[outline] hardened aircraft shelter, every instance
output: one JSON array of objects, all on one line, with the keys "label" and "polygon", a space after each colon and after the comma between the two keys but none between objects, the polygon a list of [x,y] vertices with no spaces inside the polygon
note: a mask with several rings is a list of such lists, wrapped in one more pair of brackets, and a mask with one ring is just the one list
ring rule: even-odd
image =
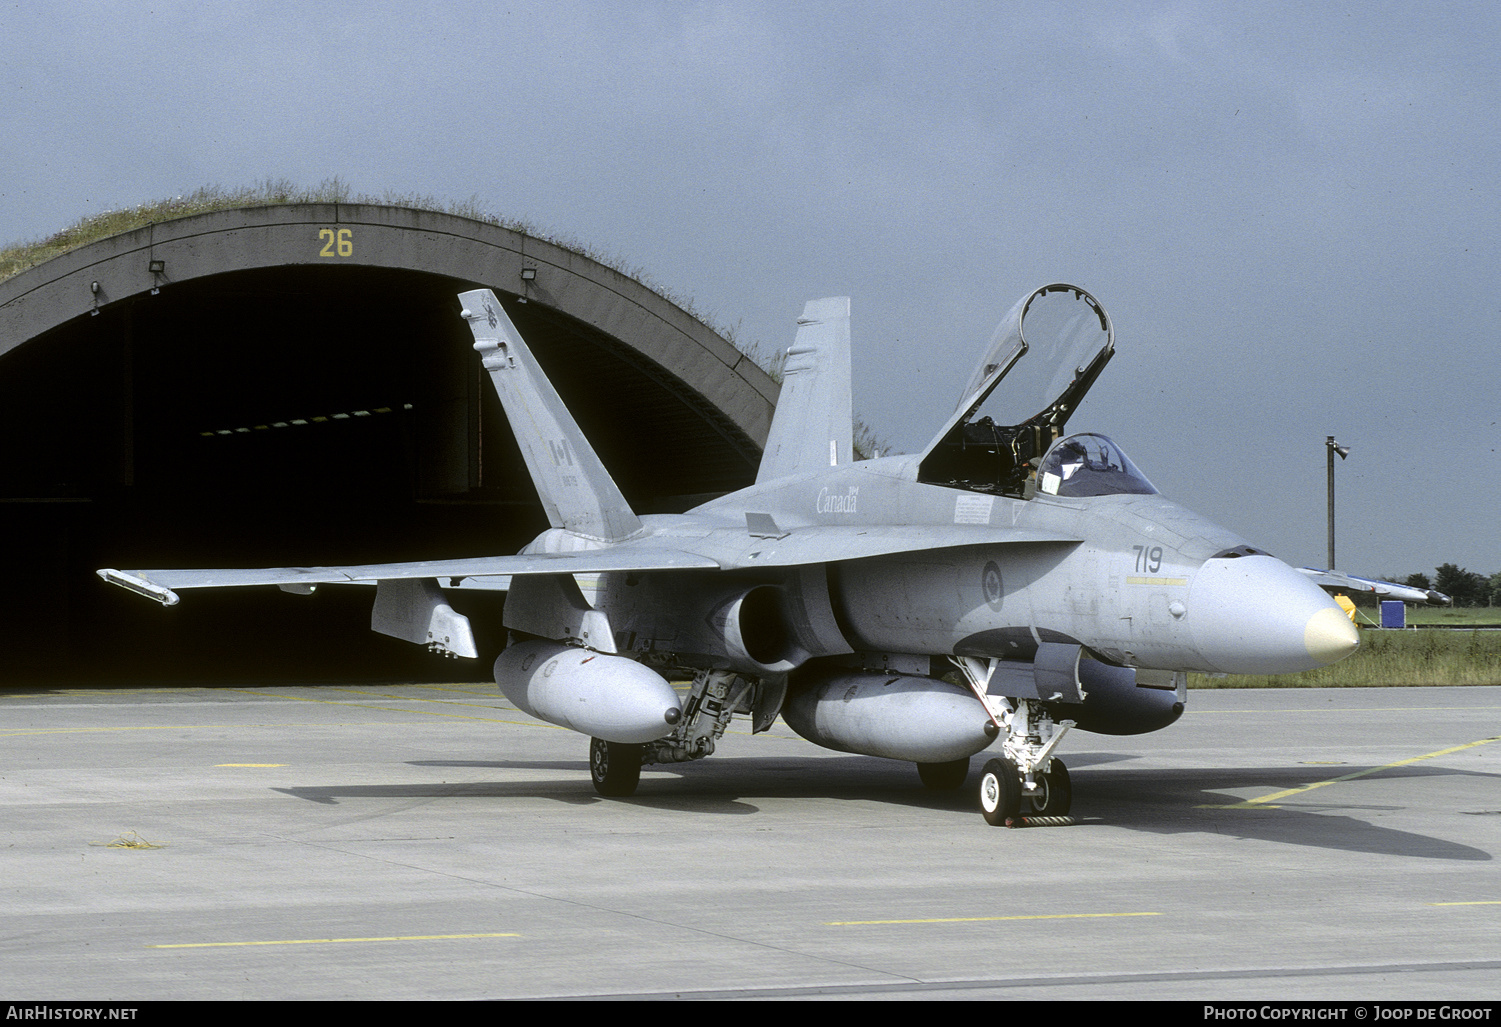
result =
[{"label": "hardened aircraft shelter", "polygon": [[[368,631],[369,594],[362,588],[324,589],[312,598],[258,591],[248,596],[198,595],[169,611],[102,584],[95,567],[316,565],[496,554],[513,551],[546,525],[507,420],[481,371],[455,294],[473,287],[493,288],[637,511],[673,511],[752,482],[778,389],[763,370],[713,330],[645,285],[574,250],[487,222],[405,207],[356,204],[288,204],[232,209],[165,221],[82,246],[0,282],[0,523],[9,573],[0,603],[0,637],[8,677],[48,671],[139,677],[421,675],[431,658]],[[456,598],[477,605],[476,628],[498,623],[498,595]]]}]

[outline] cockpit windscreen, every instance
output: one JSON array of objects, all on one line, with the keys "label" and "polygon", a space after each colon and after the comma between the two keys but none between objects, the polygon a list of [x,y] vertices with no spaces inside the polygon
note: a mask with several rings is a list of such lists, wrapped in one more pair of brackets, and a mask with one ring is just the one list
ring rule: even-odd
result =
[{"label": "cockpit windscreen", "polygon": [[1065,497],[1085,497],[1118,494],[1156,494],[1157,490],[1135,466],[1119,447],[1106,436],[1097,434],[1078,434],[1060,440],[1048,451],[1039,468],[1037,480],[1038,492]]}]

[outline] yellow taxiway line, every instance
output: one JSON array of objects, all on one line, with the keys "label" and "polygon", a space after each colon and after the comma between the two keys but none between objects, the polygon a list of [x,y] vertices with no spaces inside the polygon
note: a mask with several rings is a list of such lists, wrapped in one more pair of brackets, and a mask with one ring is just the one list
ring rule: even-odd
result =
[{"label": "yellow taxiway line", "polygon": [[1233,809],[1267,809],[1278,808],[1266,804],[1323,787],[1351,780],[1425,760],[1439,757],[1501,740],[1501,736],[1493,736],[1426,754],[1351,773],[1327,780],[1316,782],[1237,803],[1222,805],[1204,805],[1196,808]]},{"label": "yellow taxiway line", "polygon": [[221,947],[240,947],[381,942],[446,940],[520,937],[519,933],[485,933],[415,936],[368,937],[250,941],[155,944],[144,946],[155,949],[179,949]]}]

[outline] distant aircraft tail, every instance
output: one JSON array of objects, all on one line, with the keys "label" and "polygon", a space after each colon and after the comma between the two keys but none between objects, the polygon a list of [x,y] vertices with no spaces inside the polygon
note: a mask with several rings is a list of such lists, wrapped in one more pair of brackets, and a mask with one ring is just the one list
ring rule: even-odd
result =
[{"label": "distant aircraft tail", "polygon": [[757,476],[757,483],[852,462],[853,425],[850,348],[850,298],[835,297],[809,301],[798,321],[798,329],[785,366],[782,388]]},{"label": "distant aircraft tail", "polygon": [[641,524],[538,364],[491,290],[475,290],[460,294],[464,316],[475,337],[474,349],[479,352],[509,420],[551,525],[600,540],[617,541],[639,532]]}]

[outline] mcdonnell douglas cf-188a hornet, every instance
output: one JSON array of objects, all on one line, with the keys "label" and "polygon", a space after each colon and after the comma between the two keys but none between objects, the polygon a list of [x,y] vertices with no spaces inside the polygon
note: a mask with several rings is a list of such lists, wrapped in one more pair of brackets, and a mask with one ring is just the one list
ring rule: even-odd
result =
[{"label": "mcdonnell douglas cf-188a hornet", "polygon": [[[490,290],[461,293],[462,308],[552,525],[516,556],[363,566],[250,570],[100,570],[102,578],[173,606],[179,589],[273,584],[302,594],[323,583],[375,583],[372,629],[457,656],[478,657],[469,623],[445,602],[444,588],[504,588],[508,644],[493,666],[499,690],[528,715],[592,736],[589,760],[596,789],[609,797],[633,794],[643,767],[709,756],[734,714],[747,714],[758,733],[781,716],[798,735],[832,750],[914,762],[931,788],[959,788],[973,755],[1001,741],[980,779],[980,807],[988,823],[1001,824],[1026,809],[1042,817],[1067,814],[1073,789],[1056,747],[1070,727],[1122,736],[1165,728],[1184,710],[1187,673],[1295,673],[1335,662],[1356,649],[1359,637],[1349,619],[1311,580],[1234,534],[1164,498],[1116,444],[1102,434],[1062,434],[1071,413],[1114,353],[1113,327],[1101,305],[1077,286],[1051,285],[1024,296],[998,328],[946,423],[923,453],[853,461],[848,298],[809,301],[787,356],[784,383],[755,484],[681,514],[637,516],[631,509]],[[690,675],[692,686],[681,698],[668,680]]]}]

